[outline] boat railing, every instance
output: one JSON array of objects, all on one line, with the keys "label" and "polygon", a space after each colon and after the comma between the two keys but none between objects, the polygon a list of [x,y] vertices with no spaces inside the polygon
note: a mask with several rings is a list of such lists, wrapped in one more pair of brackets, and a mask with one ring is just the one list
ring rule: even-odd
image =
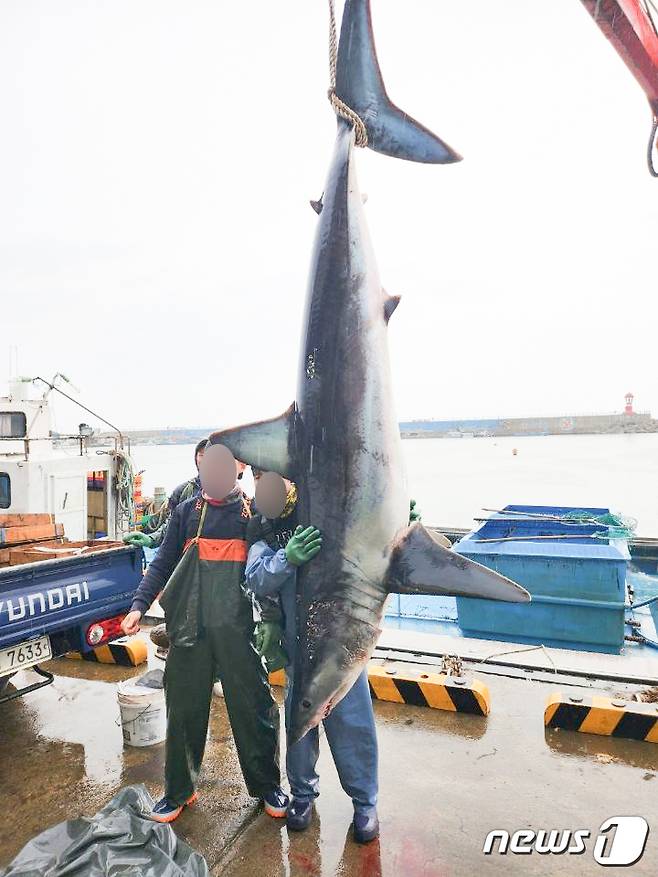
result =
[{"label": "boat railing", "polygon": [[[59,433],[55,436],[50,436],[28,437],[19,438],[10,436],[0,436],[0,442],[11,442],[14,444],[22,444],[22,450],[5,452],[0,443],[0,455],[10,455],[20,457],[27,461],[30,459],[30,455],[31,445],[36,442],[46,441],[51,443],[69,441],[75,442],[79,449],[79,456],[84,456],[89,447],[89,441],[96,436],[77,433],[75,434],[61,434]],[[114,449],[115,453],[124,449],[124,443],[123,436],[119,434],[114,436],[105,436],[104,439],[110,438],[114,445]]]}]

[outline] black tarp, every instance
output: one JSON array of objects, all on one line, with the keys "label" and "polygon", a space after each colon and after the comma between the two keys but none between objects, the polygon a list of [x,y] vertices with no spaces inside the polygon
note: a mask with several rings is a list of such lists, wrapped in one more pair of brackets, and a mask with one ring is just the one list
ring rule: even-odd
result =
[{"label": "black tarp", "polygon": [[8,867],[0,871],[0,877],[208,877],[209,873],[205,860],[177,837],[171,826],[154,822],[143,816],[153,808],[153,800],[144,785],[126,787],[116,794],[106,806],[92,817],[82,817],[65,821],[46,830],[28,842]]}]

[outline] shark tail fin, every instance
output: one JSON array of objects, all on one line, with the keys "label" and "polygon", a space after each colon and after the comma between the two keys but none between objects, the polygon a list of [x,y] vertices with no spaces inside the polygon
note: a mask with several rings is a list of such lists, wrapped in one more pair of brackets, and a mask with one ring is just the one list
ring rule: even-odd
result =
[{"label": "shark tail fin", "polygon": [[293,403],[281,416],[212,433],[209,439],[211,444],[222,444],[229,448],[236,459],[262,470],[277,472],[285,477],[293,478],[291,449],[294,438],[296,408]]},{"label": "shark tail fin", "polygon": [[499,573],[466,558],[445,547],[442,537],[436,537],[420,523],[414,523],[408,528],[392,551],[386,584],[390,593],[476,597],[511,602],[530,602],[530,595],[525,589]]},{"label": "shark tail fin", "polygon": [[461,156],[437,136],[392,103],[386,92],[377,57],[371,19],[370,0],[346,0],[344,9],[337,57],[335,94],[360,117],[366,128],[369,147],[375,151],[394,157],[425,163],[451,163],[461,160]]}]

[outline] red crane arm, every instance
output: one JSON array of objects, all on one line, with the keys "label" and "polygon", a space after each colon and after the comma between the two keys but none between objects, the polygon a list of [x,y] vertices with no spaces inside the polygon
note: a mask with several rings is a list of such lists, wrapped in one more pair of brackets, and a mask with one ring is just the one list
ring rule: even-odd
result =
[{"label": "red crane arm", "polygon": [[614,47],[647,95],[653,114],[653,123],[648,146],[647,158],[649,170],[653,177],[658,177],[658,165],[654,159],[654,150],[658,149],[658,16],[653,20],[646,5],[654,0],[580,0],[601,30]]},{"label": "red crane arm", "polygon": [[606,37],[614,47],[645,92],[653,109],[654,114],[658,114],[658,34],[642,0],[580,0]]}]

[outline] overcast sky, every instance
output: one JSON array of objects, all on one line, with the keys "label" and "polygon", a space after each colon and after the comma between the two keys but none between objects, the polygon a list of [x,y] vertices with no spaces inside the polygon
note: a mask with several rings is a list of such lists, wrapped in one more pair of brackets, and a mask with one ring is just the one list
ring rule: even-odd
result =
[{"label": "overcast sky", "polygon": [[[0,382],[8,376],[11,345],[17,345],[20,374],[67,374],[80,390],[80,399],[123,428],[158,426],[221,426],[278,414],[294,397],[300,324],[316,217],[307,202],[321,193],[336,128],[327,99],[327,0],[237,3],[224,0],[4,0],[0,4]],[[461,165],[413,165],[359,150],[358,172],[383,284],[404,297],[390,324],[391,355],[399,419],[619,411],[626,390],[635,391],[637,405],[658,415],[656,281],[658,181],[650,178],[644,161],[651,113],[639,87],[578,0],[371,0],[381,68],[391,97],[465,156]],[[81,418],[58,404],[60,428]],[[256,362],[254,351],[269,350],[267,362]]]}]

